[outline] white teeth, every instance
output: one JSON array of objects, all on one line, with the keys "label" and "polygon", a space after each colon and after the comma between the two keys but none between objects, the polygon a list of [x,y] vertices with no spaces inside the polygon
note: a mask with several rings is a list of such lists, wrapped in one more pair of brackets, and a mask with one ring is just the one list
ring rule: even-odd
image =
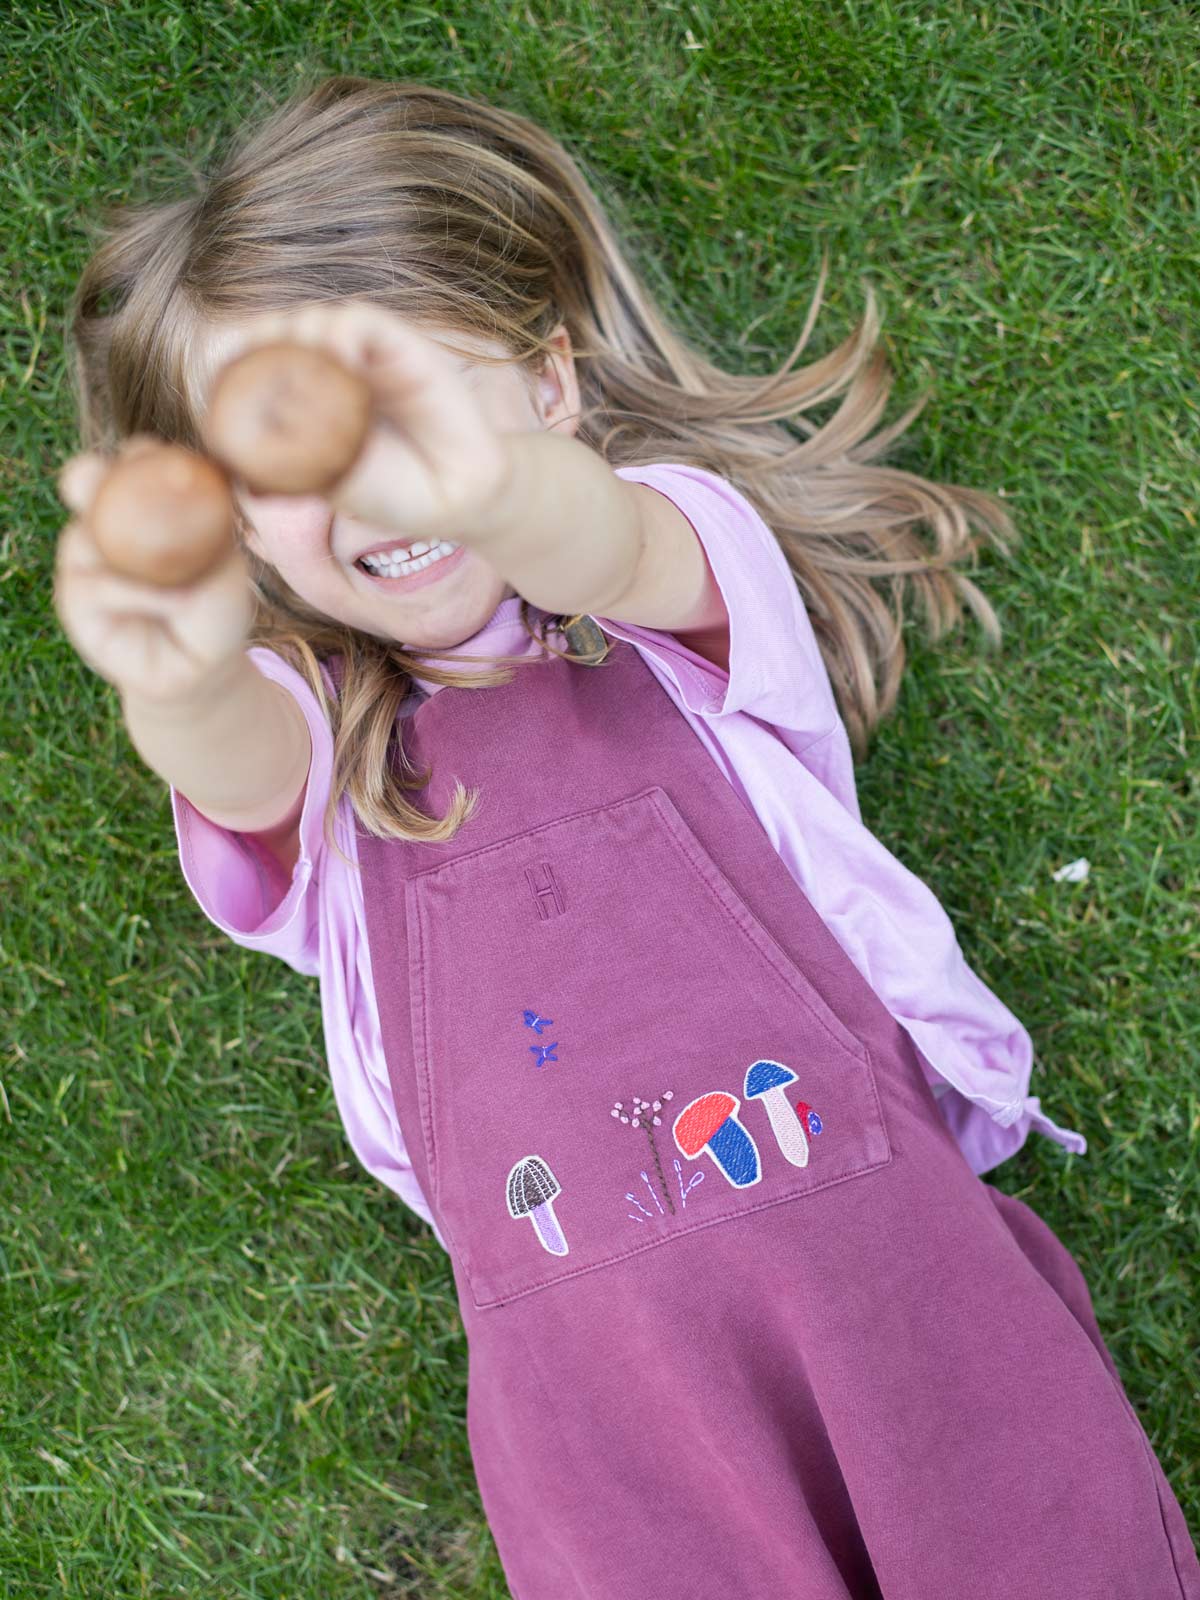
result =
[{"label": "white teeth", "polygon": [[376,575],[391,577],[411,575],[460,548],[455,542],[442,540],[432,544],[424,541],[417,542],[402,554],[398,551],[383,553],[374,553],[361,558],[363,565]]}]

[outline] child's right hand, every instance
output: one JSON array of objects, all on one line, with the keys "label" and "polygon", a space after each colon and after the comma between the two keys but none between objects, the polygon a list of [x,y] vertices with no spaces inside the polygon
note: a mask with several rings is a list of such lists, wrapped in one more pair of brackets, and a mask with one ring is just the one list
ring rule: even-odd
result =
[{"label": "child's right hand", "polygon": [[[75,515],[59,535],[53,602],[64,631],[84,661],[125,696],[144,702],[183,703],[209,689],[244,651],[254,613],[254,602],[245,555],[237,548],[195,583],[169,587],[132,580],[117,573],[104,559],[88,527],[88,513],[114,460],[92,451],[69,458],[59,477],[59,495]],[[128,442],[115,459],[124,459],[140,447],[137,440]]]}]

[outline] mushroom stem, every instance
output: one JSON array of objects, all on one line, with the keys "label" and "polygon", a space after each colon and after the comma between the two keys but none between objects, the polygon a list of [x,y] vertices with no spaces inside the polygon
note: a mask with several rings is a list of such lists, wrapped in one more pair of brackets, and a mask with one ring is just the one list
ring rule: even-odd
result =
[{"label": "mushroom stem", "polygon": [[779,1147],[786,1160],[795,1167],[803,1168],[809,1163],[809,1145],[801,1119],[797,1116],[787,1098],[785,1087],[781,1085],[766,1092],[760,1097]]},{"label": "mushroom stem", "polygon": [[539,1239],[545,1249],[554,1255],[564,1255],[568,1253],[568,1244],[553,1209],[553,1201],[549,1200],[529,1211],[529,1216]]}]

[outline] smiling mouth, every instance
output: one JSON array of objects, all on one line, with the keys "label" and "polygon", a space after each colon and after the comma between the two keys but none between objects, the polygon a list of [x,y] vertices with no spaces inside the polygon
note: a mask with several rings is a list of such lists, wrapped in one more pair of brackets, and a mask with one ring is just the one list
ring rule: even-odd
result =
[{"label": "smiling mouth", "polygon": [[411,576],[447,558],[461,547],[457,544],[445,539],[433,541],[415,541],[410,545],[397,547],[384,551],[371,552],[356,559],[354,565],[372,577],[385,578]]}]

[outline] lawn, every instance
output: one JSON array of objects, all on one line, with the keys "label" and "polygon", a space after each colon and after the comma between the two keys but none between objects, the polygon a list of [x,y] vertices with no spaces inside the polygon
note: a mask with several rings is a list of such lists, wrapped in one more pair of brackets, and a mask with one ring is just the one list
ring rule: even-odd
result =
[{"label": "lawn", "polygon": [[[1037,1140],[991,1177],[1047,1218],[1084,1267],[1113,1356],[1194,1529],[1200,1528],[1200,1389],[1192,1344],[1200,1241],[1197,744],[1197,73],[1200,27],[1192,5],[1121,0],[986,4],[829,0],[603,6],[582,0],[413,4],[29,1],[7,13],[0,51],[4,229],[0,232],[0,585],[3,1030],[0,1081],[0,1592],[17,1600],[187,1596],[346,1600],[413,1595],[499,1600],[507,1593],[475,1493],[464,1436],[465,1354],[448,1262],[425,1226],[357,1166],[341,1133],[324,1067],[316,984],[225,941],[197,909],[177,868],[166,790],[135,758],[113,694],[73,656],[50,607],[58,464],[75,448],[63,342],[65,308],[103,205],[185,185],[256,106],[327,70],[426,79],[524,111],[564,138],[616,203],[634,254],[684,330],[733,367],[764,372],[787,351],[807,307],[823,247],[832,273],[812,352],[844,339],[873,284],[897,381],[893,414],[929,387],[933,398],[892,459],[928,475],[1003,491],[1024,540],[980,570],[1006,631],[990,655],[972,631],[933,651],[910,629],[912,661],[899,706],[859,771],[865,819],[947,904],[970,962],[1031,1029],[1044,1109],[1091,1141],[1083,1158]],[[1084,856],[1086,882],[1056,881],[1053,870]]]}]

